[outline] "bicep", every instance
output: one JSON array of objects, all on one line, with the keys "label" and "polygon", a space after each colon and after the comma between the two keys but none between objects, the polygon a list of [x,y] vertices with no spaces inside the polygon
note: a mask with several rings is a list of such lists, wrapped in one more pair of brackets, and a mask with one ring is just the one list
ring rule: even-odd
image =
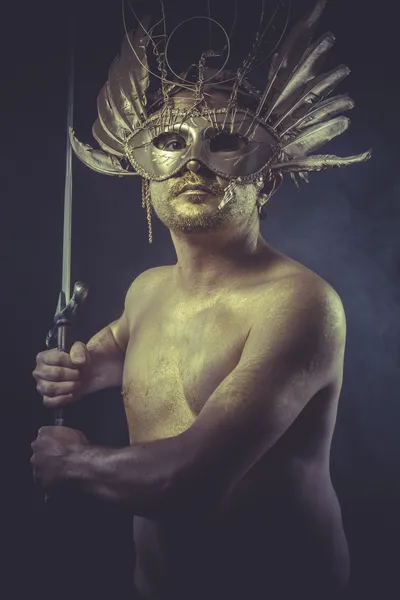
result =
[{"label": "bicep", "polygon": [[143,300],[147,291],[154,279],[153,273],[160,269],[155,268],[145,271],[137,276],[130,286],[126,294],[124,305],[124,310],[120,318],[109,325],[114,338],[117,345],[125,355],[128,344],[133,324],[135,320],[136,308]]},{"label": "bicep", "polygon": [[127,316],[125,309],[120,318],[109,325],[112,334],[116,344],[123,354],[125,354],[128,345],[129,339],[129,325]]},{"label": "bicep", "polygon": [[224,497],[259,459],[274,445],[293,423],[308,402],[320,390],[327,386],[341,367],[343,357],[344,313],[335,299],[305,297],[302,304],[301,289],[296,294],[291,293],[279,303],[255,323],[249,335],[240,360],[233,372],[224,380],[210,397],[194,424],[181,436],[185,464],[182,469],[182,481],[186,481],[186,488],[209,487],[215,499]]},{"label": "bicep", "polygon": [[131,284],[126,294],[124,302],[124,309],[122,314],[119,319],[118,319],[109,325],[113,336],[116,343],[123,353],[125,354],[129,341],[131,328],[132,310],[136,301],[138,301],[138,287],[143,274],[141,274]]}]

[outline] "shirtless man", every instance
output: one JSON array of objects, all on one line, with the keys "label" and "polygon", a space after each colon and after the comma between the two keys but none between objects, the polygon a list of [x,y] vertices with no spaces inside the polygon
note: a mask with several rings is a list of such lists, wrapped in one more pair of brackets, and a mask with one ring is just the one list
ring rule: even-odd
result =
[{"label": "shirtless man", "polygon": [[[141,274],[128,289],[123,315],[85,344],[76,342],[69,355],[52,349],[39,353],[34,376],[46,407],[60,407],[95,391],[122,384],[130,441],[129,448],[111,449],[90,446],[82,432],[65,427],[43,427],[32,445],[34,476],[49,494],[61,486],[132,508],[134,515],[134,538],[137,558],[134,579],[141,598],[152,600],[293,599],[293,595],[310,600],[332,600],[343,596],[349,577],[349,556],[339,504],[330,478],[329,457],[342,381],[346,330],[344,309],[336,292],[316,274],[272,248],[261,235],[259,221],[260,193],[266,199],[280,186],[280,174],[268,174],[261,189],[258,181],[241,183],[229,192],[230,177],[218,174],[213,157],[183,155],[209,128],[196,113],[194,121],[165,129],[152,140],[152,154],[168,153],[179,165],[168,177],[151,179],[146,197],[158,218],[169,228],[178,259],[175,265],[151,269]],[[214,153],[243,153],[248,141],[231,133],[218,136]],[[205,86],[208,110],[225,112],[229,108],[230,94]],[[171,105],[178,115],[197,99],[187,90],[174,92]],[[136,168],[140,158],[137,153],[132,161]]]}]

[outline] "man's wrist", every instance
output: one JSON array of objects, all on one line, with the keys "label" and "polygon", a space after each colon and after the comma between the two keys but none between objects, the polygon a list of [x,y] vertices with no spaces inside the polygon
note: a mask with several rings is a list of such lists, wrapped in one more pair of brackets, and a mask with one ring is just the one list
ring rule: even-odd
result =
[{"label": "man's wrist", "polygon": [[119,475],[116,471],[115,467],[115,463],[118,457],[118,451],[114,449],[105,448],[93,446],[84,446],[80,449],[77,449],[70,452],[64,457],[63,480],[66,489],[73,493],[79,492],[85,495],[94,496],[101,500],[112,501],[119,501]]},{"label": "man's wrist", "polygon": [[90,361],[89,365],[85,366],[81,375],[81,382],[80,396],[82,397],[90,394],[97,391],[98,385],[97,379],[95,371],[93,364],[95,360],[91,355],[89,348],[88,350],[90,357]]},{"label": "man's wrist", "polygon": [[59,457],[56,467],[58,477],[54,489],[50,490],[49,496],[53,498],[59,498],[59,500],[65,502],[72,507],[76,508],[75,502],[81,505],[90,490],[89,481],[84,479],[89,477],[88,467],[88,463],[84,456],[85,446],[80,449],[69,450],[63,455]]},{"label": "man's wrist", "polygon": [[70,488],[80,487],[80,485],[89,475],[87,471],[88,463],[88,447],[82,445],[82,448],[70,451],[63,456],[61,471],[63,482]]},{"label": "man's wrist", "polygon": [[62,482],[67,485],[72,484],[76,478],[78,460],[77,456],[80,453],[74,450],[67,453],[62,457],[61,474]]}]

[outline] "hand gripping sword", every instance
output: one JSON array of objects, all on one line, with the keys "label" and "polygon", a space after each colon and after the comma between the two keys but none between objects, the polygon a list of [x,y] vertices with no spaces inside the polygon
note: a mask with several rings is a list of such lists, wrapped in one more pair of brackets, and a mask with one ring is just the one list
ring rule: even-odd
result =
[{"label": "hand gripping sword", "polygon": [[[71,252],[72,201],[72,150],[69,138],[69,132],[73,125],[74,66],[73,44],[71,35],[71,51],[68,93],[67,128],[66,169],[65,183],[64,206],[63,248],[62,269],[62,288],[60,292],[54,320],[54,325],[47,335],[46,342],[47,349],[57,346],[59,351],[69,352],[72,344],[72,326],[75,320],[77,309],[84,301],[88,293],[88,289],[86,285],[80,282],[75,283],[72,296],[70,296]],[[61,407],[55,410],[54,425],[64,425],[64,411]]]}]

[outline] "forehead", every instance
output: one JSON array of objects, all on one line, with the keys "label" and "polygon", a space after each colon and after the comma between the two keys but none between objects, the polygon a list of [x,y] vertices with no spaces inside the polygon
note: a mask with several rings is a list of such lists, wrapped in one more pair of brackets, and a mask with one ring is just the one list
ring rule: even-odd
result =
[{"label": "forehead", "polygon": [[[225,108],[228,106],[230,95],[219,90],[215,90],[211,87],[205,86],[203,90],[206,101],[209,108]],[[174,108],[187,108],[195,104],[195,94],[189,90],[181,90],[171,98],[171,103]]]}]

